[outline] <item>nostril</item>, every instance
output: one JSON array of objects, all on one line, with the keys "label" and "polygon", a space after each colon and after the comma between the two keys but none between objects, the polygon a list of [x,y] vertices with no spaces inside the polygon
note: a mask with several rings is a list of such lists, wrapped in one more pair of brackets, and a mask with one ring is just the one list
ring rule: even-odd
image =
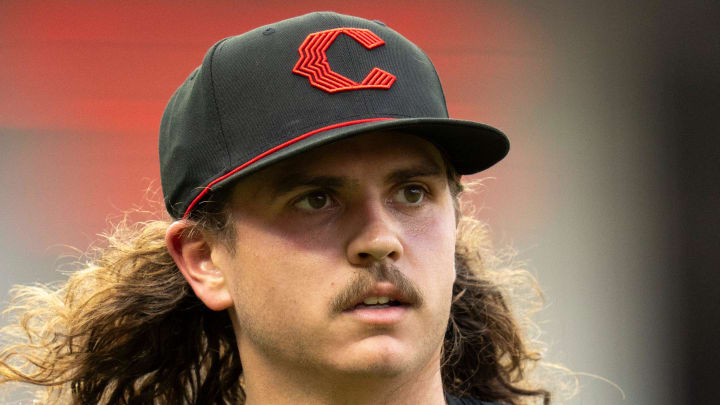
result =
[{"label": "nostril", "polygon": [[396,251],[391,251],[384,254],[375,253],[371,252],[360,252],[356,254],[357,259],[361,261],[365,262],[369,260],[382,260],[387,258],[392,260],[396,260],[398,256]]}]

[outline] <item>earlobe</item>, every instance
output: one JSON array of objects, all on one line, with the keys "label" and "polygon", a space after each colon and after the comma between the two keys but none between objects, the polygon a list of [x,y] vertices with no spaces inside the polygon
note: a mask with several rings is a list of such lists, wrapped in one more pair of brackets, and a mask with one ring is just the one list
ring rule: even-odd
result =
[{"label": "earlobe", "polygon": [[178,220],[170,225],[166,232],[165,240],[169,251],[179,269],[199,299],[209,308],[216,311],[225,310],[232,306],[232,299],[224,275],[213,259],[212,251],[213,247],[202,232],[188,232],[193,224],[186,220]]}]

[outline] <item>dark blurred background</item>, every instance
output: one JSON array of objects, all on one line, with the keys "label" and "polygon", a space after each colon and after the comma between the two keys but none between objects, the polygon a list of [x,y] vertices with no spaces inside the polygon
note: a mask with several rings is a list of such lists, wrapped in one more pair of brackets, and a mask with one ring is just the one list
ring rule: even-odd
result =
[{"label": "dark blurred background", "polygon": [[[497,245],[514,245],[544,288],[547,306],[537,317],[548,345],[547,358],[579,373],[580,393],[567,404],[717,404],[715,385],[720,335],[720,219],[718,115],[720,111],[720,12],[716,2],[626,1],[368,1],[353,3],[330,1],[70,1],[2,0],[0,4],[0,287],[0,299],[6,302],[12,284],[55,281],[64,278],[56,269],[73,247],[85,251],[109,225],[107,221],[144,202],[149,190],[158,190],[157,133],[165,102],[216,40],[313,10],[331,10],[383,21],[426,50],[443,80],[451,116],[489,123],[504,130],[512,141],[508,159],[479,176],[485,185],[472,197],[479,217],[491,225]],[[597,375],[622,387],[622,393],[611,384],[589,375]],[[22,390],[7,401],[21,401]]]}]

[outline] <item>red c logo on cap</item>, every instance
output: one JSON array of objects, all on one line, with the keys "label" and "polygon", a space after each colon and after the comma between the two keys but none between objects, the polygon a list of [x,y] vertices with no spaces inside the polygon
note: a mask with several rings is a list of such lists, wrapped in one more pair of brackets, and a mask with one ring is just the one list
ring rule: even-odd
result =
[{"label": "red c logo on cap", "polygon": [[330,93],[350,90],[369,89],[389,89],[396,80],[395,76],[375,66],[360,84],[332,70],[329,65],[326,54],[327,50],[340,33],[346,34],[364,46],[369,50],[385,44],[383,40],[367,29],[349,28],[338,28],[314,33],[308,36],[299,48],[300,57],[292,71],[309,79],[311,85]]}]

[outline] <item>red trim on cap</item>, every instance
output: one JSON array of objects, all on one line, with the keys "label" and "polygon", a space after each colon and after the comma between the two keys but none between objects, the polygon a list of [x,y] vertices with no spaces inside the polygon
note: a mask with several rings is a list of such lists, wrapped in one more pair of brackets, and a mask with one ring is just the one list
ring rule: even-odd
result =
[{"label": "red trim on cap", "polygon": [[339,123],[313,130],[272,148],[266,151],[246,162],[224,175],[216,179],[209,183],[191,203],[184,214],[183,219],[187,218],[194,207],[211,190],[214,185],[240,171],[259,160],[299,141],[321,132],[337,128],[364,123],[378,121],[391,120],[394,118],[373,118],[367,119],[357,120]]}]

